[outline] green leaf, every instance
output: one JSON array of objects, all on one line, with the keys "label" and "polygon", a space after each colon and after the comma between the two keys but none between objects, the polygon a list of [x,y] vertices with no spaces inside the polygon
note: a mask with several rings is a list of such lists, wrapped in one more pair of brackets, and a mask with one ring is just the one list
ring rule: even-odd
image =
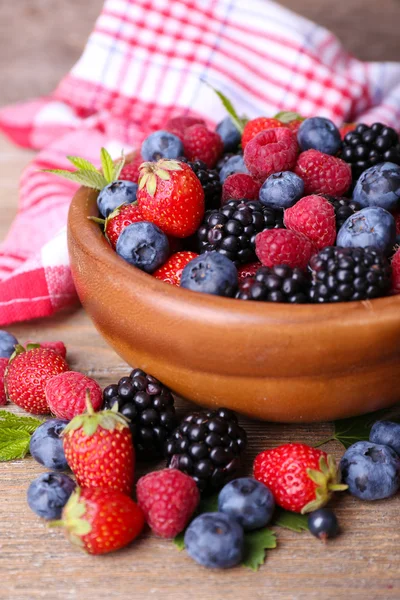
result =
[{"label": "green leaf", "polygon": [[300,533],[301,532],[308,530],[308,516],[284,510],[285,509],[279,509],[277,512],[272,524],[281,527]]},{"label": "green leaf", "polygon": [[103,147],[101,150],[101,161],[103,174],[108,183],[111,183],[114,179],[114,163],[108,151]]},{"label": "green leaf", "polygon": [[125,164],[125,158],[122,151],[122,154],[121,156],[114,164],[113,180],[115,181],[119,179],[122,170]]},{"label": "green leaf", "polygon": [[224,107],[227,111],[231,118],[233,123],[242,135],[244,127],[243,120],[239,116],[236,111],[231,102],[223,93],[216,89],[207,82],[203,81],[207,85],[215,92],[220,99]]},{"label": "green leaf", "polygon": [[5,428],[0,428],[0,462],[2,462],[24,458],[29,451],[30,435],[27,431],[21,431],[17,429]]},{"label": "green leaf", "polygon": [[185,546],[184,539],[185,531],[184,531],[175,536],[175,537],[173,541],[174,544],[177,548],[180,551],[184,550]]},{"label": "green leaf", "polygon": [[73,156],[69,156],[65,157],[78,169],[81,170],[85,170],[89,171],[98,172],[98,169],[89,161],[81,157]]},{"label": "green leaf", "polygon": [[19,431],[24,431],[31,434],[36,430],[38,426],[45,422],[32,417],[19,416],[6,410],[0,410],[0,429],[11,429]]},{"label": "green leaf", "polygon": [[57,169],[45,169],[42,171],[57,175],[79,184],[95,189],[100,190],[104,188],[108,183],[104,176],[100,173],[89,170],[80,170],[73,172]]},{"label": "green leaf", "polygon": [[271,530],[266,528],[252,532],[245,533],[244,555],[242,565],[249,568],[254,571],[257,571],[259,567],[265,562],[266,550],[276,548],[277,543],[275,533]]},{"label": "green leaf", "polygon": [[274,118],[279,120],[284,123],[290,123],[291,121],[298,120],[302,120],[303,122],[304,118],[299,113],[288,111],[281,111],[274,116]]}]

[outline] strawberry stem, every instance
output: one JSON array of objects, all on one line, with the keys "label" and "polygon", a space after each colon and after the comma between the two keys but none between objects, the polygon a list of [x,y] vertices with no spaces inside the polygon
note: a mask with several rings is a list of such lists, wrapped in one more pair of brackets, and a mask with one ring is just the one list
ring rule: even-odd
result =
[{"label": "strawberry stem", "polygon": [[54,527],[64,527],[66,523],[65,522],[64,520],[53,520],[48,523],[48,526],[53,528]]},{"label": "strawberry stem", "polygon": [[90,390],[88,389],[86,389],[86,393],[85,400],[87,411],[89,415],[94,415],[94,412],[93,407],[91,403],[90,396]]}]

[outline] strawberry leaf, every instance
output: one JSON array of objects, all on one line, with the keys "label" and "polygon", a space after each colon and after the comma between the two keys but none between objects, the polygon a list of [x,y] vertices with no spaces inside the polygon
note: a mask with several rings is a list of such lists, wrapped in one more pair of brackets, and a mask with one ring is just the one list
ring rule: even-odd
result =
[{"label": "strawberry leaf", "polygon": [[180,552],[181,551],[185,549],[184,537],[185,535],[185,529],[184,531],[180,533],[176,536],[175,537],[173,541],[174,544]]},{"label": "strawberry leaf", "polygon": [[80,170],[73,172],[66,171],[58,169],[44,169],[43,172],[51,173],[57,175],[84,186],[99,190],[103,189],[108,183],[104,176],[100,173],[89,170]]},{"label": "strawberry leaf", "polygon": [[98,169],[89,161],[81,157],[72,156],[68,156],[66,157],[77,169],[82,170],[86,170],[96,172],[98,172]]},{"label": "strawberry leaf", "polygon": [[248,532],[245,534],[244,555],[242,565],[249,568],[254,571],[257,571],[260,566],[265,563],[266,554],[266,550],[276,548],[277,545],[275,533],[269,529],[266,528],[252,532]]},{"label": "strawberry leaf", "polygon": [[279,509],[273,521],[272,525],[274,525],[294,531],[299,533],[308,530],[308,516],[284,510],[285,509]]},{"label": "strawberry leaf", "polygon": [[207,85],[214,91],[221,101],[224,107],[227,111],[231,118],[233,123],[241,134],[243,133],[244,125],[243,120],[239,116],[230,100],[221,92],[210,85],[207,81],[203,80],[203,82]]},{"label": "strawberry leaf", "polygon": [[108,151],[103,147],[100,154],[101,158],[102,169],[105,180],[106,179],[107,183],[111,183],[114,179],[114,163]]},{"label": "strawberry leaf", "polygon": [[10,412],[6,410],[0,410],[0,429],[9,429],[26,432],[32,434],[44,421],[31,417],[20,416]]},{"label": "strawberry leaf", "polygon": [[30,439],[31,437],[29,432],[17,429],[5,428],[0,428],[0,462],[2,462],[24,458],[29,450]]}]

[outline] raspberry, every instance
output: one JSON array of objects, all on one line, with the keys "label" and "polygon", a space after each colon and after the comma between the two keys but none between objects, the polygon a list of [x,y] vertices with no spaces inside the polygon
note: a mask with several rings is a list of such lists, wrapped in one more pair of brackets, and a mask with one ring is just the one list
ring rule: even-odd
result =
[{"label": "raspberry", "polygon": [[98,383],[94,380],[80,373],[72,371],[67,371],[51,378],[47,383],[45,389],[46,400],[53,414],[58,418],[71,420],[74,416],[86,412],[86,390],[90,391],[90,398],[94,411],[98,411],[101,407],[103,403],[102,390]]},{"label": "raspberry", "polygon": [[9,362],[9,358],[0,358],[0,404],[1,406],[7,404],[7,398],[5,390],[4,382],[4,378],[5,372]]},{"label": "raspberry", "polygon": [[224,204],[230,200],[258,200],[259,195],[260,185],[249,175],[242,173],[236,173],[227,177],[223,184],[222,195],[222,204]]},{"label": "raspberry", "polygon": [[394,255],[392,259],[391,266],[392,264],[392,292],[396,294],[400,293],[400,249],[398,249]]},{"label": "raspberry", "polygon": [[273,230],[266,230],[258,234],[256,238],[256,255],[264,266],[272,267],[278,265],[287,265],[293,268],[298,267],[302,269],[306,268],[311,257],[315,252],[315,248],[313,244],[304,234],[297,232],[284,229],[277,229]]},{"label": "raspberry", "polygon": [[200,496],[197,486],[193,478],[176,469],[163,469],[163,470],[150,473],[139,479],[136,490],[138,505],[143,511],[146,520],[150,527],[157,536],[164,538],[172,538],[184,530],[196,508],[199,502]]},{"label": "raspberry", "polygon": [[206,164],[208,168],[213,168],[222,154],[223,150],[223,143],[221,137],[215,132],[208,130],[204,125],[193,125],[186,129],[183,138],[184,152],[189,161],[201,160]]},{"label": "raspberry", "polygon": [[300,200],[292,207],[287,209],[284,213],[284,221],[285,225],[288,229],[302,233],[312,240],[317,248],[321,249],[327,246],[333,245],[336,238],[336,226],[335,211],[331,203],[323,197],[314,195],[304,197]]},{"label": "raspberry", "polygon": [[325,154],[313,149],[310,149],[300,154],[294,172],[304,180],[306,194],[317,194],[315,193],[329,194],[335,196],[342,196],[349,188],[352,181],[352,174],[350,165],[341,159],[330,155]]},{"label": "raspberry", "polygon": [[271,129],[277,128],[286,126],[282,122],[274,118],[258,117],[247,122],[244,128],[242,136],[242,148],[244,149],[248,143],[250,141],[259,133],[266,130]]},{"label": "raspberry", "polygon": [[251,175],[262,182],[273,173],[284,171],[292,170],[296,164],[298,152],[298,146],[296,136],[285,127],[264,131],[256,135],[247,145],[244,151],[244,162]]},{"label": "raspberry", "polygon": [[138,183],[139,175],[139,171],[140,165],[145,161],[139,152],[135,152],[130,162],[124,166],[119,177],[119,180],[125,180],[130,181],[134,183]]},{"label": "raspberry", "polygon": [[178,137],[183,141],[185,130],[192,126],[199,124],[205,126],[205,122],[202,118],[187,116],[178,116],[168,120],[164,128],[168,132],[172,133]]},{"label": "raspberry", "polygon": [[239,282],[243,281],[250,277],[254,277],[256,274],[259,268],[262,266],[260,262],[252,262],[254,263],[249,263],[245,264],[238,268],[238,276]]}]

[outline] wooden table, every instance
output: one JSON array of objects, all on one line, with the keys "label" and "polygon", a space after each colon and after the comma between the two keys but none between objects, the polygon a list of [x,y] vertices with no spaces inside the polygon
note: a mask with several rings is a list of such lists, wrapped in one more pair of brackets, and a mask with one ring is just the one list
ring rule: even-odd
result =
[{"label": "wooden table", "polygon": [[[333,600],[346,598],[368,600],[400,599],[400,496],[384,502],[362,503],[344,494],[333,503],[343,530],[341,536],[324,545],[307,533],[298,534],[284,529],[278,529],[278,549],[269,551],[266,563],[256,574],[242,567],[223,572],[214,572],[200,568],[170,542],[158,539],[147,533],[130,547],[112,555],[100,557],[86,556],[69,544],[60,531],[51,529],[30,511],[26,502],[26,491],[30,481],[45,470],[30,457],[20,461],[0,464],[1,497],[0,512],[0,598],[6,600],[56,599],[81,600],[123,599],[208,600],[262,598],[277,600]],[[14,326],[9,329],[22,341],[29,339],[62,340],[67,344],[70,367],[97,379],[102,386],[116,381],[130,369],[104,342],[82,309],[78,308],[49,319]],[[249,433],[248,472],[253,458],[260,450],[288,441],[314,442],[327,437],[330,431],[330,424],[293,426],[261,423],[243,419],[242,423]],[[32,154],[14,148],[4,140],[0,139],[1,176],[0,181],[0,235],[4,235],[15,211],[18,175]],[[330,443],[327,447],[338,459],[342,451],[338,444]],[[189,409],[189,404],[179,400],[178,405],[182,411]]]}]

